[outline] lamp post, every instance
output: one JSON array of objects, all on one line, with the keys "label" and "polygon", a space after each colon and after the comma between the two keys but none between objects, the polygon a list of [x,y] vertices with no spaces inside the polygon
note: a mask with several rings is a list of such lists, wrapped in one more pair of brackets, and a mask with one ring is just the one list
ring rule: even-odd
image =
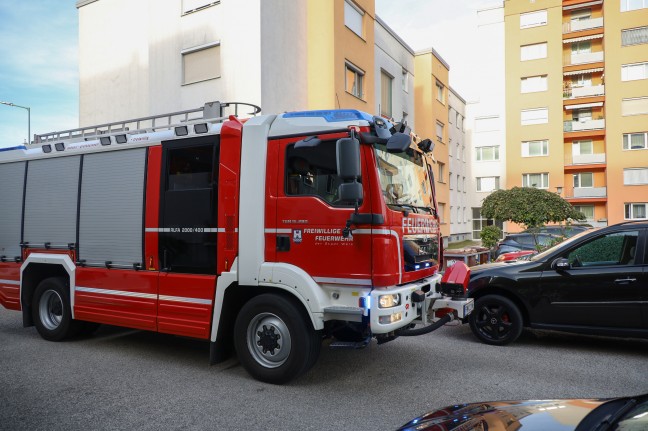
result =
[{"label": "lamp post", "polygon": [[19,108],[26,109],[28,114],[28,133],[27,144],[31,144],[31,138],[30,133],[31,135],[30,122],[30,108],[12,103],[10,102],[0,101],[0,104]]}]

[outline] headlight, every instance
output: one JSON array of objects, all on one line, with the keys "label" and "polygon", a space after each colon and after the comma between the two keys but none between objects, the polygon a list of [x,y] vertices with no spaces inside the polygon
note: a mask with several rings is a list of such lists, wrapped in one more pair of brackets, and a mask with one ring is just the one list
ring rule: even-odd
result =
[{"label": "headlight", "polygon": [[379,296],[379,308],[389,308],[394,307],[400,305],[400,295],[398,294],[389,294],[387,295],[383,295]]}]

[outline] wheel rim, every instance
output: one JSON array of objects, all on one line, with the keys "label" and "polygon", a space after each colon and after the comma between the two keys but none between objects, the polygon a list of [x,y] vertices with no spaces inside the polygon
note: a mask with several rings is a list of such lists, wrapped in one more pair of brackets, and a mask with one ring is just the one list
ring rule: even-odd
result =
[{"label": "wheel rim", "polygon": [[58,328],[61,323],[63,315],[63,302],[59,293],[53,290],[47,290],[42,294],[39,304],[39,313],[40,319],[44,327],[49,330],[54,330]]},{"label": "wheel rim", "polygon": [[247,345],[250,352],[256,362],[265,367],[270,368],[275,368],[280,366],[286,362],[291,350],[291,340],[290,333],[286,324],[276,315],[269,313],[261,313],[254,318],[248,326],[247,333]]},{"label": "wheel rim", "polygon": [[513,323],[508,308],[501,304],[485,304],[477,311],[475,323],[478,330],[484,337],[494,341],[500,341],[504,340],[510,335],[513,328]]}]

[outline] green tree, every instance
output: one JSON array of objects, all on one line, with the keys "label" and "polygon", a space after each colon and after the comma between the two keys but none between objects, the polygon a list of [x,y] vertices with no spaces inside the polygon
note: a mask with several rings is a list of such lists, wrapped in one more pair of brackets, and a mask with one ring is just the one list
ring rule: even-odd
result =
[{"label": "green tree", "polygon": [[484,217],[513,222],[529,228],[539,227],[547,223],[559,223],[571,220],[585,220],[585,216],[580,212],[575,210],[572,205],[557,194],[545,190],[529,187],[515,187],[509,190],[497,190],[484,199],[481,212]]},{"label": "green tree", "polygon": [[[509,190],[497,190],[484,199],[481,212],[484,217],[513,222],[522,225],[527,229],[541,226],[547,223],[560,223],[573,220],[585,220],[585,216],[580,212],[575,210],[572,205],[557,194],[545,190],[529,187],[515,187]],[[536,232],[532,232],[537,249],[541,249],[537,240]]]},{"label": "green tree", "polygon": [[490,249],[494,247],[497,243],[501,237],[502,231],[498,226],[494,225],[490,225],[488,226],[484,226],[481,231],[480,234],[481,241],[483,246]]}]

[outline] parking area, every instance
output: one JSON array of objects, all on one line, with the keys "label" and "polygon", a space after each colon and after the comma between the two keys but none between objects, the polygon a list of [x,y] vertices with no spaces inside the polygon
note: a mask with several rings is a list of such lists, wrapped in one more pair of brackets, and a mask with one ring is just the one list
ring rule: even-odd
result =
[{"label": "parking area", "polygon": [[392,429],[428,410],[455,403],[483,400],[534,399],[561,397],[610,397],[648,392],[648,340],[617,339],[542,332],[525,332],[517,342],[507,347],[495,347],[478,343],[466,325],[446,327],[425,336],[399,339],[381,346],[374,343],[364,350],[330,350],[324,347],[318,364],[306,375],[287,386],[274,386],[254,381],[235,360],[214,366],[208,366],[208,344],[190,339],[103,326],[93,337],[57,343],[43,341],[33,328],[23,328],[20,313],[0,309],[0,416],[3,429],[182,429],[381,430]]}]

